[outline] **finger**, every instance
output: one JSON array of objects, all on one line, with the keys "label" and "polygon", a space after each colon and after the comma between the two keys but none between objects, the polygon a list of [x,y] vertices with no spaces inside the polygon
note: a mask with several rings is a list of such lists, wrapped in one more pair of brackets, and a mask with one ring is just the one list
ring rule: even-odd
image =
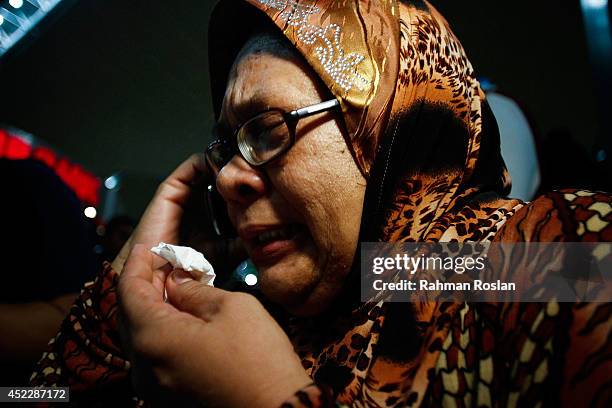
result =
[{"label": "finger", "polygon": [[195,153],[177,167],[168,177],[168,179],[174,179],[180,181],[181,183],[191,185],[200,176],[205,174],[207,166],[206,167],[204,155],[200,153]]},{"label": "finger", "polygon": [[[163,257],[152,252],[152,247],[146,246],[153,255],[152,265],[154,270],[159,270],[164,271],[165,275],[169,275],[173,268],[171,264],[169,263],[167,259],[163,258]],[[156,247],[160,244],[158,244],[154,246]]]},{"label": "finger", "polygon": [[122,272],[122,279],[135,278],[145,280],[151,282],[154,274],[154,255],[145,244],[135,244],[130,253],[127,259]]},{"label": "finger", "polygon": [[[164,273],[165,275],[169,275],[173,268],[172,268],[171,264],[168,263],[168,261],[155,255],[153,257],[152,266],[155,272],[156,271],[160,271]],[[149,246],[146,247],[149,248]]]},{"label": "finger", "polygon": [[191,191],[191,187],[198,179],[202,177],[206,170],[205,160],[203,154],[193,154],[191,157],[182,163],[163,181],[156,194],[175,204],[184,205],[188,198]]},{"label": "finger", "polygon": [[218,312],[219,308],[228,292],[220,289],[209,286],[201,282],[195,280],[186,272],[176,268],[170,275],[170,279],[167,280],[166,285],[168,300],[173,306],[182,311],[186,312],[206,321],[210,321],[211,317]]},{"label": "finger", "polygon": [[[165,290],[165,283],[168,276],[172,271],[174,269],[170,263],[166,263],[161,267],[154,269],[153,283],[153,287],[161,293]],[[155,265],[155,260],[154,263]]]},{"label": "finger", "polygon": [[155,287],[154,282],[156,272],[153,266],[153,254],[149,252],[148,248],[144,245],[136,244],[132,250],[124,266],[120,277],[118,289],[121,307],[128,315],[132,315],[150,307],[151,304],[163,301],[160,289]]}]

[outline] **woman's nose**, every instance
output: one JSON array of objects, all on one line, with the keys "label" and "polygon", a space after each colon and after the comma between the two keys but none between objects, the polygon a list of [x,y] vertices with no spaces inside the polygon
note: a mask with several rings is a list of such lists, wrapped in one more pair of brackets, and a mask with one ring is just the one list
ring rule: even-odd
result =
[{"label": "woman's nose", "polygon": [[227,203],[232,202],[242,204],[247,204],[252,201],[265,194],[266,190],[265,174],[249,165],[241,156],[235,155],[219,172],[216,179],[216,183],[217,189]]}]

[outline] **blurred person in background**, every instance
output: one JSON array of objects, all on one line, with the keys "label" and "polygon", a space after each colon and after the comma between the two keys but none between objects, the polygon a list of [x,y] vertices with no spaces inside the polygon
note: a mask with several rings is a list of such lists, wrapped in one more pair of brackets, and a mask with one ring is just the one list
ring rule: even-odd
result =
[{"label": "blurred person in background", "polygon": [[120,215],[114,217],[105,225],[102,240],[101,238],[102,252],[101,257],[103,261],[112,262],[118,254],[125,243],[129,238],[133,232],[136,222],[130,217],[126,215]]},{"label": "blurred person in background", "polygon": [[78,294],[83,283],[92,277],[95,272],[95,260],[80,202],[72,191],[51,169],[39,161],[0,159],[0,184],[3,190],[0,202],[2,268],[2,284],[0,288],[0,362],[3,368],[0,372],[0,386],[24,386],[27,382],[32,368]]},{"label": "blurred person in background", "polygon": [[609,191],[612,187],[612,181],[608,177],[606,172],[599,163],[594,162],[587,151],[575,138],[569,130],[560,128],[551,131],[541,143],[539,150],[539,155],[542,171],[542,179],[539,191],[541,192],[565,188],[579,184],[589,189]]}]

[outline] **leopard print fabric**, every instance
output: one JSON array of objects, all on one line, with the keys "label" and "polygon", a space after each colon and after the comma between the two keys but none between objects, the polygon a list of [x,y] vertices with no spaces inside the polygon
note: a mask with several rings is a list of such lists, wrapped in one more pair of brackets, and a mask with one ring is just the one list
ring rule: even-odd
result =
[{"label": "leopard print fabric", "polygon": [[[374,406],[502,406],[573,405],[578,399],[593,406],[605,406],[610,400],[610,307],[593,304],[531,304],[387,303],[382,300],[332,310],[314,319],[292,318],[285,328],[313,383],[285,402],[284,407]],[[389,52],[384,67],[397,74],[387,83],[383,74],[379,88],[392,98],[380,105],[389,111],[374,115],[383,132],[372,134],[374,148],[362,149],[359,144],[351,146],[368,179],[360,241],[577,241],[610,240],[610,195],[573,190],[548,194],[529,204],[505,198],[511,183],[500,155],[498,130],[464,51],[443,17],[425,1],[405,1],[393,6],[394,14],[377,17],[382,12],[375,3],[321,1],[316,4],[326,11],[328,6],[378,23],[364,26],[363,37],[378,38],[370,29],[391,20],[397,22],[398,50]],[[99,308],[100,303],[85,304],[87,297],[80,299],[59,337],[41,362],[33,379],[36,384],[58,383],[58,376],[47,378],[51,366],[61,370],[61,380],[99,390],[123,381],[115,366],[107,363],[121,357],[117,347],[108,354],[97,355],[90,342],[66,342],[84,327],[96,343],[113,338],[113,320],[98,319],[98,311],[82,314],[88,307]],[[369,105],[358,109],[346,109],[345,116],[356,116],[348,124],[372,117]],[[71,369],[75,361],[95,361],[90,371]],[[347,286],[360,278],[358,269],[352,269]],[[386,46],[392,42],[374,41],[376,47]],[[95,373],[85,382],[81,379],[87,372]],[[113,285],[113,273],[103,279]],[[377,129],[366,124],[362,128]]]},{"label": "leopard print fabric", "polygon": [[117,320],[118,305],[117,300],[117,285],[119,276],[111,267],[110,263],[105,263],[102,271],[95,281],[86,284],[62,325],[59,332],[49,343],[30,379],[30,385],[35,386],[57,387],[56,386],[70,387],[71,395],[71,402],[83,405],[109,404],[127,406],[141,406],[142,402],[136,399],[129,385],[129,375],[130,363],[123,355],[120,344]]},{"label": "leopard print fabric", "polygon": [[[426,2],[408,1],[400,4],[400,64],[394,102],[386,134],[380,144],[366,195],[366,213],[377,215],[361,225],[367,241],[405,242],[410,241],[516,241],[525,242],[609,240],[609,195],[578,191],[550,194],[530,204],[502,197],[509,190],[510,180],[500,155],[497,129],[464,51],[445,20]],[[539,403],[572,403],[569,394],[560,395],[558,388],[573,381],[571,373],[559,374],[555,369],[571,364],[580,358],[565,359],[571,347],[577,350],[592,342],[599,346],[594,356],[583,355],[599,364],[589,389],[583,381],[583,397],[589,394],[594,406],[609,398],[609,386],[603,372],[610,368],[604,360],[611,347],[606,341],[610,326],[610,316],[586,306],[561,304],[458,304],[414,303],[407,306],[382,302],[362,306],[351,314],[352,330],[335,334],[324,325],[305,328],[304,322],[298,322],[292,335],[304,366],[315,381],[330,386],[338,406],[535,406]],[[599,322],[598,339],[568,338],[565,333],[578,324],[576,312],[588,308],[594,313],[592,321],[583,310],[582,324],[589,325]],[[306,391],[314,399],[307,401],[294,400],[286,406],[321,406],[314,402],[327,392],[310,385]],[[597,236],[591,236],[593,230],[601,230]]]},{"label": "leopard print fabric", "polygon": [[[403,307],[382,303],[366,305],[345,318],[328,323],[324,331],[314,325],[291,336],[307,372],[321,384],[306,387],[285,403],[285,407],[375,406],[471,406],[535,406],[551,395],[555,403],[562,402],[568,406],[586,405],[585,396],[593,396],[590,406],[607,406],[610,396],[609,374],[612,365],[607,357],[612,350],[610,327],[612,308],[609,304],[544,304],[412,305],[399,313],[411,329],[409,343],[381,341],[381,331],[387,336],[397,336],[403,329],[383,330],[384,325],[397,325],[396,313],[390,309]],[[122,356],[118,341],[116,291],[118,275],[107,265],[95,282],[86,285],[57,336],[51,340],[31,379],[32,386],[70,386],[73,394],[85,401],[104,401],[113,389],[112,401],[137,406],[145,404],[133,397],[127,379],[130,364]],[[541,241],[545,238],[592,241],[608,241],[612,232],[612,200],[608,194],[571,190],[545,195],[520,209],[495,235],[494,240],[515,241]],[[411,355],[397,355],[396,347],[405,348],[407,344],[415,347]],[[577,351],[584,357],[580,359],[564,357]],[[546,392],[549,388],[563,390],[562,394]],[[313,351],[317,348],[325,351],[315,358]],[[330,362],[344,370],[329,370]],[[421,316],[420,321],[408,319],[410,315]]]},{"label": "leopard print fabric", "polygon": [[[321,389],[312,384],[286,403],[285,407],[316,407],[349,406],[353,407],[458,406],[609,406],[612,396],[612,386],[610,382],[612,343],[612,307],[607,303],[586,303],[570,304],[551,301],[547,303],[465,304],[387,304],[383,302],[352,316],[353,329],[341,336],[329,336],[327,340],[299,338],[296,345],[306,369],[313,378],[337,388]],[[539,242],[557,240],[576,242],[608,241],[612,232],[612,198],[607,194],[576,190],[565,190],[548,194],[521,208],[499,228],[491,240],[509,242]],[[312,352],[315,342],[324,351],[317,356]],[[473,228],[467,236],[479,235],[478,229]],[[330,395],[335,396],[335,404],[323,403],[330,400]],[[400,338],[386,340],[386,336]],[[313,329],[310,333],[323,333]]]}]

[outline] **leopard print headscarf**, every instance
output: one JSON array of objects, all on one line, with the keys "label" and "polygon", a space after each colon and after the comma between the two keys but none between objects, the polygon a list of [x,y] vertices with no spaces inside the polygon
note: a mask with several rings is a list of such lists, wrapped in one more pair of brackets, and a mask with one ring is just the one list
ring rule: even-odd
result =
[{"label": "leopard print headscarf", "polygon": [[[483,217],[469,215],[470,221],[464,226],[455,225],[459,220],[456,215],[468,201],[491,202],[509,192],[510,180],[501,156],[497,126],[465,52],[443,17],[426,1],[378,1],[374,2],[340,1],[252,0],[239,2],[228,0],[218,4],[211,21],[210,45],[211,75],[215,111],[219,113],[229,70],[244,40],[271,22],[287,37],[341,103],[348,132],[347,143],[359,168],[368,180],[361,237],[361,241],[440,240],[465,240],[467,235],[461,233],[464,227],[477,232],[471,239],[482,239],[494,231],[495,226],[482,221]],[[515,211],[520,202],[491,204],[503,213]]]}]

